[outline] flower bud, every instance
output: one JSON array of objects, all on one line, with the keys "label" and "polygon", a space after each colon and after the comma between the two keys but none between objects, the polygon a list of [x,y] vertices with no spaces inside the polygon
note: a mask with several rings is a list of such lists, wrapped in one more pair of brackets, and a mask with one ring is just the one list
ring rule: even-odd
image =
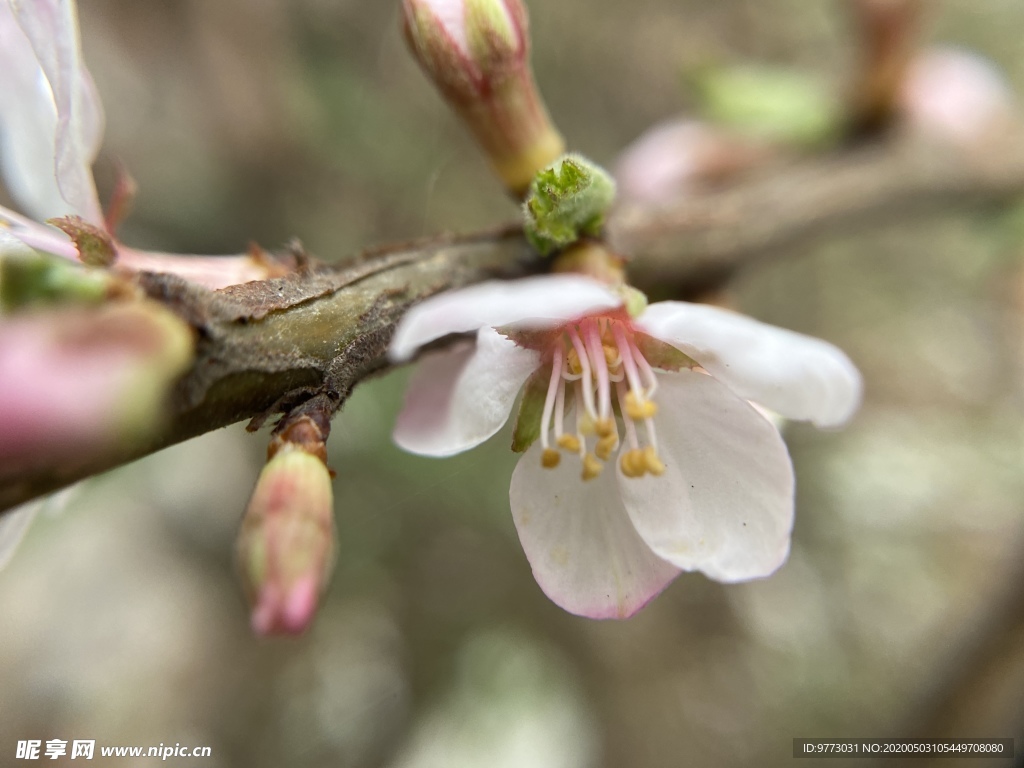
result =
[{"label": "flower bud", "polygon": [[5,472],[13,473],[79,459],[84,454],[111,451],[119,454],[149,438],[165,422],[167,398],[173,386],[192,362],[194,342],[191,327],[160,304],[149,301],[109,302],[99,307],[68,306],[52,310],[26,309],[0,323],[0,468],[0,483]]},{"label": "flower bud", "polygon": [[513,194],[522,195],[537,171],[555,160],[564,150],[564,141],[552,125],[533,78],[528,59],[529,47],[527,14],[521,0],[403,0],[404,31],[411,50],[424,70],[474,134],[501,179]]},{"label": "flower bud", "polygon": [[300,634],[310,625],[317,609],[319,598],[333,564],[335,533],[333,517],[333,497],[330,472],[322,460],[294,444],[284,443],[263,468],[244,516],[237,546],[237,557],[242,580],[252,608],[251,621],[253,630],[257,635]]}]

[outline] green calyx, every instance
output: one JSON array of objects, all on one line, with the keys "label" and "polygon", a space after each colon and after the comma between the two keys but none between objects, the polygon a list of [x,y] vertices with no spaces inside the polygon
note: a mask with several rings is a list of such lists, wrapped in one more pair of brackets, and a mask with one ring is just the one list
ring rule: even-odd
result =
[{"label": "green calyx", "polygon": [[579,155],[570,154],[562,157],[539,172],[532,182],[523,206],[526,236],[532,245],[543,255],[548,255],[569,245],[584,237],[599,235],[607,212],[615,197],[615,182],[605,170]]}]

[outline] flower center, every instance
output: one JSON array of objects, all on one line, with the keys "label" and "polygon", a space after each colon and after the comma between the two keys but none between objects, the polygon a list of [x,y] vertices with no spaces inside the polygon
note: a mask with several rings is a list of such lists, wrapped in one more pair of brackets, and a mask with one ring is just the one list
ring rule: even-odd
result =
[{"label": "flower center", "polygon": [[[627,324],[616,318],[598,317],[586,319],[565,327],[553,346],[551,376],[543,409],[541,426],[542,466],[554,469],[561,461],[559,449],[579,455],[582,466],[582,480],[589,480],[598,476],[621,442],[620,422],[625,435],[626,445],[620,453],[620,464],[625,477],[637,478],[649,473],[658,477],[666,470],[659,458],[653,418],[658,410],[653,398],[658,386],[654,370],[641,353]],[[566,430],[566,402],[570,394],[575,400],[575,430]],[[595,441],[591,451],[590,440]]]}]

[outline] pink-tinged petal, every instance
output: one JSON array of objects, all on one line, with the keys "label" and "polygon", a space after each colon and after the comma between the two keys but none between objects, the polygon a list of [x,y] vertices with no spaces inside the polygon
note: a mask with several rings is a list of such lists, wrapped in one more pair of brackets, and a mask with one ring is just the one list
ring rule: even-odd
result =
[{"label": "pink-tinged petal", "polygon": [[476,344],[464,343],[452,349],[425,355],[418,365],[407,392],[404,407],[398,418],[393,437],[400,447],[413,453],[430,456],[449,456],[475,447],[496,433],[507,420],[518,393],[527,379],[540,363],[539,353],[518,346],[488,327],[478,330]]},{"label": "pink-tinged petal", "polygon": [[389,352],[392,361],[402,362],[411,358],[419,347],[448,334],[471,332],[483,327],[514,325],[525,330],[540,330],[553,327],[592,313],[611,310],[622,305],[622,299],[602,284],[592,279],[576,275],[561,274],[526,278],[513,281],[491,281],[433,297],[412,308],[404,317],[396,330]]},{"label": "pink-tinged petal", "polygon": [[0,515],[0,571],[4,568],[13,556],[15,551],[25,535],[37,512],[41,507],[43,502],[35,501]]},{"label": "pink-tinged petal", "polygon": [[513,474],[510,489],[510,504],[521,543],[539,586],[553,602],[571,613],[597,619],[626,618],[634,614],[664,589],[679,573],[678,569],[657,556],[640,537],[630,521],[618,492],[615,475],[609,466],[594,480],[583,481],[580,476],[580,463],[572,456],[564,455],[558,467],[548,470],[541,466],[541,446],[537,443],[521,458]]},{"label": "pink-tinged petal", "polygon": [[17,250],[16,243],[44,252],[78,262],[78,251],[66,234],[53,227],[37,223],[0,206],[0,255]]},{"label": "pink-tinged petal", "polygon": [[419,0],[416,4],[427,10],[435,16],[447,33],[459,48],[462,54],[468,57],[471,53],[467,33],[465,0]]},{"label": "pink-tinged petal", "polygon": [[827,342],[766,324],[728,310],[708,305],[677,302],[659,302],[650,306],[634,323],[638,329],[675,347],[691,357],[742,398],[754,401],[789,419],[808,420],[820,426],[837,426],[847,421],[860,405],[862,390],[862,381],[858,370],[842,351]]},{"label": "pink-tinged petal", "polygon": [[186,280],[213,290],[217,290],[248,282],[265,280],[283,275],[284,271],[268,261],[262,262],[248,254],[217,256],[169,253],[137,250],[119,244],[117,267],[129,270],[173,274]]},{"label": "pink-tinged petal", "polygon": [[734,582],[766,576],[776,570],[787,557],[794,512],[794,476],[787,449],[776,428],[750,406],[708,375],[686,369],[659,377],[658,402],[660,409],[655,421],[659,455],[667,470],[659,477],[628,478],[618,473],[619,494],[638,533],[655,553],[683,570],[698,570],[719,581]]},{"label": "pink-tinged petal", "polygon": [[915,59],[911,66],[900,93],[900,105],[906,117],[922,130],[949,141],[965,145],[975,144],[996,133],[1013,119],[1014,94],[1004,74],[990,61],[969,51],[955,48],[936,48],[924,52]]},{"label": "pink-tinged petal", "polygon": [[[7,0],[17,22],[29,42],[42,76],[35,81],[36,90],[28,104],[5,104],[3,110],[30,110],[30,116],[17,122],[23,127],[31,122],[42,130],[41,137],[50,142],[48,163],[25,169],[40,175],[54,174],[57,188],[64,203],[58,210],[32,210],[40,219],[71,214],[80,215],[90,223],[102,226],[103,219],[91,170],[102,132],[102,110],[94,86],[82,61],[76,8],[73,0]],[[50,92],[52,124],[38,90]],[[35,145],[40,139],[21,135],[21,141],[33,144],[33,159],[38,151]],[[58,201],[46,200],[47,208],[56,205]],[[19,152],[16,145],[10,152]]]}]

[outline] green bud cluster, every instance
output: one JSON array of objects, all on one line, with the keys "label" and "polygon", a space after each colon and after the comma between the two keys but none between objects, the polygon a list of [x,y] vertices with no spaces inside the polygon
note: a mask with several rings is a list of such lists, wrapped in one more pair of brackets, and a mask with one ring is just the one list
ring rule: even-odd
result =
[{"label": "green bud cluster", "polygon": [[615,197],[615,182],[604,169],[579,155],[569,153],[542,170],[534,177],[523,205],[526,235],[532,245],[543,255],[548,255],[588,236],[598,236],[604,224],[605,216]]}]

